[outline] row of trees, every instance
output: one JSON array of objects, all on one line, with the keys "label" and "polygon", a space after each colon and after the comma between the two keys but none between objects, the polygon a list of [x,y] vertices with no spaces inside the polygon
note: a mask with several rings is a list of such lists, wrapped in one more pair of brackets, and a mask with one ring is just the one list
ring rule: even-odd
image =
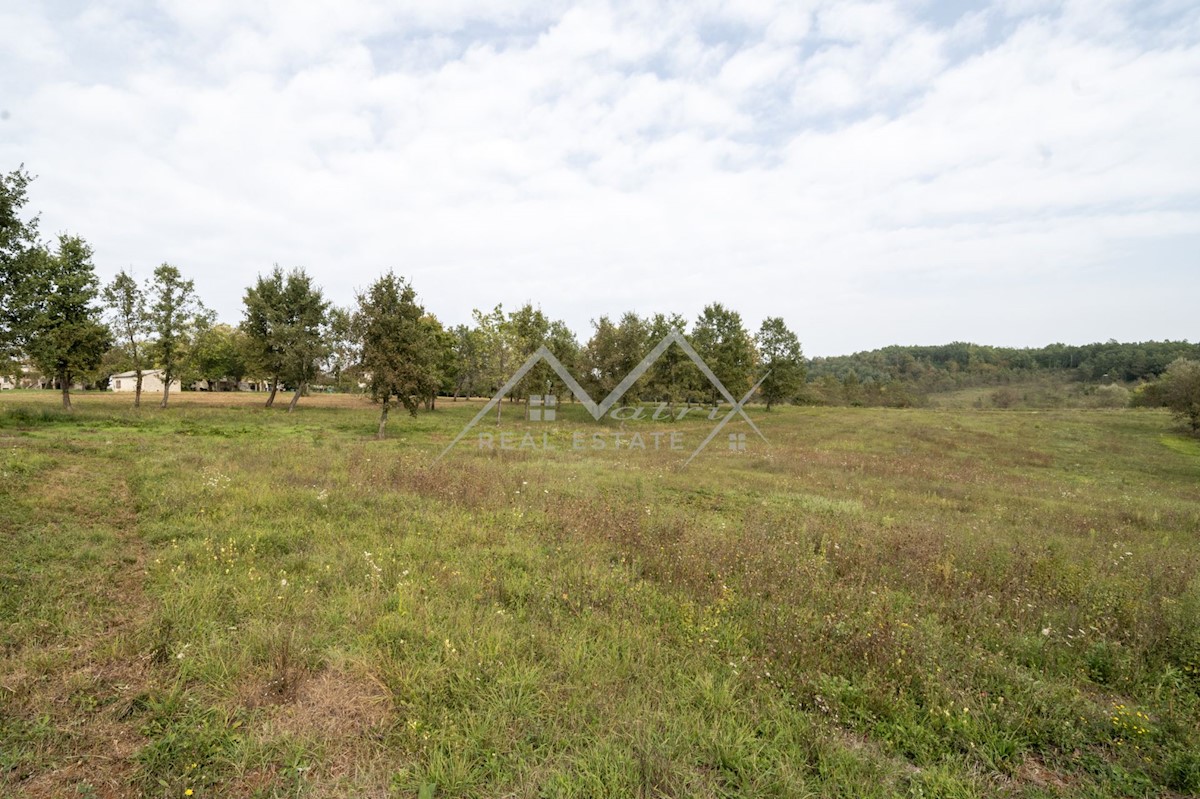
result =
[{"label": "row of trees", "polygon": [[[266,405],[272,407],[281,388],[291,389],[290,411],[313,383],[366,391],[383,404],[381,427],[393,402],[415,412],[420,403],[431,409],[437,396],[492,395],[528,357],[546,346],[595,397],[611,392],[657,342],[673,331],[686,332],[687,322],[679,315],[600,317],[588,342],[581,344],[567,325],[528,303],[509,313],[500,307],[472,313],[472,323],[447,328],[422,308],[411,285],[389,273],[358,296],[354,308],[335,308],[304,270],[274,268],[245,291],[242,321],[237,325],[219,324],[198,298],[193,283],[171,264],[161,264],[144,283],[125,270],[103,287],[96,277],[91,248],[81,238],[63,235],[53,250],[38,239],[37,220],[20,217],[30,178],[22,169],[0,177],[0,350],[10,366],[25,359],[61,387],[64,406],[70,407],[70,388],[75,381],[126,370],[135,373],[134,405],[140,406],[144,374],[158,368],[164,385],[160,406],[167,407],[173,381],[240,384],[248,376],[269,387]],[[689,340],[727,389],[740,398],[760,373],[768,374],[761,388],[768,406],[794,398],[804,381],[805,367],[799,340],[780,318],[770,318],[751,336],[738,313],[716,303],[706,307],[692,327]],[[681,402],[720,401],[721,396],[680,348],[671,346],[629,393],[630,399]],[[530,393],[567,391],[546,363],[540,363],[511,391],[514,400]]]},{"label": "row of trees", "polygon": [[[96,277],[90,248],[81,238],[62,234],[52,248],[38,240],[36,219],[20,218],[30,178],[21,169],[0,177],[0,359],[30,362],[61,387],[64,406],[70,407],[70,387],[77,379],[123,371],[135,373],[135,405],[140,405],[143,374],[153,367],[163,371],[162,407],[167,405],[173,380],[239,385],[248,376],[269,389],[266,405],[272,407],[281,388],[291,389],[289,412],[312,384],[367,391],[382,404],[380,432],[394,403],[414,412],[423,404],[432,410],[437,396],[493,395],[532,354],[545,346],[597,400],[609,394],[658,342],[673,331],[683,333],[730,393],[740,398],[762,374],[761,395],[767,406],[796,400],[826,404],[912,405],[927,391],[1007,381],[1035,371],[1067,371],[1083,380],[1152,380],[1181,358],[1200,359],[1200,346],[1183,342],[1109,343],[1074,347],[1058,344],[1038,349],[1010,349],[958,343],[934,347],[893,347],[836,358],[813,359],[809,375],[798,338],[780,318],[767,318],[752,336],[738,313],[718,303],[708,305],[690,327],[679,314],[603,316],[594,322],[590,338],[581,344],[567,325],[528,303],[514,311],[473,311],[471,323],[446,328],[422,307],[411,284],[389,273],[366,289],[351,308],[335,308],[304,270],[275,268],[246,290],[240,324],[218,324],[196,295],[194,284],[168,263],[159,266],[143,284],[124,271],[103,288]],[[670,346],[626,395],[629,401],[721,402],[722,396],[680,348]],[[532,393],[569,393],[546,363],[539,363],[510,392],[513,401]],[[1164,388],[1140,395],[1154,403],[1176,395]]]}]

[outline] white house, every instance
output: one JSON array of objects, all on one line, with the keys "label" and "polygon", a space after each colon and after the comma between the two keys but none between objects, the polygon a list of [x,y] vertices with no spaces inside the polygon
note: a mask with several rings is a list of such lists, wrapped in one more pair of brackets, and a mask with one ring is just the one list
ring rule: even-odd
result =
[{"label": "white house", "polygon": [[[128,371],[111,375],[109,379],[109,390],[116,392],[126,392],[133,393],[136,389],[136,371]],[[148,370],[143,372],[142,393],[161,393],[163,389],[163,370]],[[177,379],[171,382],[170,391],[181,391],[181,382]]]},{"label": "white house", "polygon": [[0,390],[14,389],[16,385],[10,376],[4,375],[0,375]]}]

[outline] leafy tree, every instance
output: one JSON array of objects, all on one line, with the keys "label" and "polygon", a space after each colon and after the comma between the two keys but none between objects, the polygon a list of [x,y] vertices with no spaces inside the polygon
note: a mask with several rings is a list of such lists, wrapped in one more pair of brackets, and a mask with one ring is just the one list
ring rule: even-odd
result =
[{"label": "leafy tree", "polygon": [[372,399],[382,404],[377,434],[378,439],[384,438],[389,409],[394,398],[415,417],[421,401],[427,394],[430,384],[439,384],[435,342],[431,341],[433,330],[416,298],[416,292],[407,281],[389,272],[374,283],[358,299],[357,325],[362,337],[362,365]]},{"label": "leafy tree", "polygon": [[282,327],[284,323],[284,295],[285,277],[282,269],[276,265],[269,276],[259,276],[254,286],[247,289],[243,299],[244,307],[244,318],[240,326],[249,338],[253,368],[265,374],[270,384],[270,391],[264,407],[272,408],[285,366],[284,361]]},{"label": "leafy tree", "polygon": [[23,221],[19,214],[27,200],[27,189],[32,177],[20,167],[9,174],[0,174],[0,360],[15,361],[31,333],[36,296],[35,273],[44,262],[46,254],[37,239],[37,217]]},{"label": "leafy tree", "polygon": [[356,314],[351,310],[338,307],[331,307],[328,313],[326,368],[334,383],[340,390],[352,390],[358,387],[358,378],[361,374],[361,336],[357,330]]},{"label": "leafy tree", "polygon": [[122,271],[103,289],[103,299],[111,314],[113,331],[120,342],[121,350],[127,361],[129,370],[135,371],[135,385],[134,408],[140,407],[144,371],[146,367],[145,339],[150,331],[150,326],[144,291],[127,271]]},{"label": "leafy tree", "polygon": [[[531,355],[544,345],[549,332],[550,320],[540,309],[528,302],[520,308],[510,313],[507,322],[513,344],[514,368],[518,367]],[[553,373],[548,364],[540,362],[531,369],[514,389],[510,396],[513,400],[526,397],[532,393],[540,393],[548,383]]]},{"label": "leafy tree", "polygon": [[1163,375],[1159,393],[1164,405],[1170,409],[1177,417],[1189,424],[1193,433],[1200,431],[1200,361],[1180,358],[1171,363]]},{"label": "leafy tree", "polygon": [[303,269],[294,269],[285,276],[281,267],[275,266],[269,276],[259,276],[255,285],[247,290],[244,297],[245,315],[242,327],[253,343],[257,365],[270,376],[271,388],[265,407],[272,407],[281,381],[295,388],[288,410],[293,411],[300,396],[317,373],[318,365],[330,352],[326,329],[329,304]]},{"label": "leafy tree", "polygon": [[[579,344],[572,330],[562,320],[556,320],[551,322],[544,340],[545,345],[572,375],[576,372],[581,352]],[[564,383],[555,375],[551,372],[547,379],[551,380],[551,392],[566,395],[570,392]]]},{"label": "leafy tree", "polygon": [[[717,302],[705,307],[693,328],[691,340],[697,352],[736,400],[741,398],[751,385],[751,376],[756,366],[756,354],[753,340],[743,324],[740,315]],[[722,398],[714,386],[711,396],[712,401],[720,402]]]},{"label": "leafy tree", "polygon": [[[687,399],[695,394],[701,375],[686,354],[676,345],[670,345],[650,370],[648,390],[653,400],[665,401],[672,410],[676,403]],[[679,313],[666,315],[658,313],[649,321],[649,345],[656,345],[672,332],[685,333],[687,322]]]},{"label": "leafy tree", "polygon": [[288,408],[289,413],[294,410],[301,395],[318,373],[318,364],[328,355],[329,349],[325,332],[329,303],[324,299],[322,291],[302,269],[296,269],[289,273],[284,289],[283,320],[281,342],[283,359],[281,375],[286,382],[294,387],[294,393]]},{"label": "leafy tree", "polygon": [[[472,312],[480,346],[481,362],[482,366],[481,383],[488,387],[488,393],[494,393],[507,382],[517,367],[521,344],[501,305],[497,305],[492,311],[485,313],[477,309]],[[503,404],[497,403],[497,424],[500,420]]]},{"label": "leafy tree", "polygon": [[248,338],[244,332],[227,324],[204,325],[197,330],[188,357],[189,380],[193,378],[211,383],[229,378],[236,386],[248,372],[247,355],[249,349]]},{"label": "leafy tree", "polygon": [[[593,322],[594,331],[585,348],[582,356],[588,390],[597,401],[610,394],[645,356],[651,347],[649,324],[633,312],[626,312],[617,323],[613,323],[606,315]],[[626,394],[630,401],[637,401],[640,386]]]},{"label": "leafy tree", "polygon": [[186,353],[193,331],[204,318],[205,310],[195,294],[193,281],[184,279],[177,268],[166,262],[155,269],[149,289],[149,315],[150,326],[155,336],[154,351],[163,373],[164,388],[160,408],[167,408],[171,383],[180,376],[184,366]]},{"label": "leafy tree", "polygon": [[[539,309],[528,303],[509,315],[508,324],[515,347],[514,369],[543,345],[568,369],[573,369],[578,358],[579,348],[574,335],[564,322],[550,319]],[[549,393],[564,394],[568,390],[546,362],[539,362],[513,391],[514,396],[525,397],[534,393]]]},{"label": "leafy tree", "polygon": [[756,342],[762,367],[768,371],[761,387],[762,396],[768,411],[775,403],[793,400],[804,384],[806,371],[801,345],[796,335],[789,329],[781,317],[769,317],[764,320],[756,337]]},{"label": "leafy tree", "polygon": [[423,386],[422,396],[426,409],[430,411],[434,410],[437,396],[455,370],[454,355],[454,337],[450,332],[445,330],[439,320],[433,314],[427,314],[422,317],[422,342],[426,350],[424,357],[428,365]]},{"label": "leafy tree", "polygon": [[452,379],[451,392],[456,401],[460,395],[468,397],[475,396],[485,371],[482,332],[461,323],[451,329],[453,351],[455,368],[451,375]]},{"label": "leafy tree", "polygon": [[53,375],[61,387],[63,408],[71,409],[70,386],[76,377],[97,367],[111,344],[111,333],[100,320],[101,310],[97,302],[100,291],[92,260],[92,250],[81,238],[61,234],[56,253],[40,258],[42,266],[31,277],[37,299],[31,326],[31,333],[24,349],[44,375]]}]

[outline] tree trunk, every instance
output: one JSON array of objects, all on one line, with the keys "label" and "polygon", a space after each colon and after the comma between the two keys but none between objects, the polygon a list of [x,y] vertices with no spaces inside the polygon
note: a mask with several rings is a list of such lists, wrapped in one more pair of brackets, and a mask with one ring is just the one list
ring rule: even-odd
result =
[{"label": "tree trunk", "polygon": [[135,400],[134,405],[135,409],[140,408],[140,402],[142,390],[143,376],[142,370],[137,368],[135,378]]},{"label": "tree trunk", "polygon": [[385,428],[387,421],[389,409],[389,404],[388,400],[384,400],[383,404],[377,432],[377,440],[383,440],[385,436]]},{"label": "tree trunk", "polygon": [[70,383],[68,379],[64,377],[60,377],[60,381],[62,396],[62,402],[64,410],[71,410],[72,408],[70,393]]},{"label": "tree trunk", "polygon": [[265,408],[272,409],[278,387],[278,378],[276,378],[271,381],[271,386],[268,398],[265,404]]},{"label": "tree trunk", "polygon": [[288,413],[292,412],[295,408],[301,395],[304,385],[300,383],[297,387],[289,404]]},{"label": "tree trunk", "polygon": [[171,381],[170,376],[164,373],[163,377],[164,381],[163,396],[159,406],[161,410],[167,408]]}]

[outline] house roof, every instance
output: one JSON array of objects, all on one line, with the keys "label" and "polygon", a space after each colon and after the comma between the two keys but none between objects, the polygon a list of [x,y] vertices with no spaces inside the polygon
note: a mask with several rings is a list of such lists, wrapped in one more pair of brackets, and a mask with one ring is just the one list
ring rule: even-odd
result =
[{"label": "house roof", "polygon": [[[109,375],[110,379],[115,378],[135,378],[137,374],[136,371],[128,371]],[[153,370],[143,370],[142,374],[143,377],[152,376],[161,377],[163,370],[155,369]]]}]

